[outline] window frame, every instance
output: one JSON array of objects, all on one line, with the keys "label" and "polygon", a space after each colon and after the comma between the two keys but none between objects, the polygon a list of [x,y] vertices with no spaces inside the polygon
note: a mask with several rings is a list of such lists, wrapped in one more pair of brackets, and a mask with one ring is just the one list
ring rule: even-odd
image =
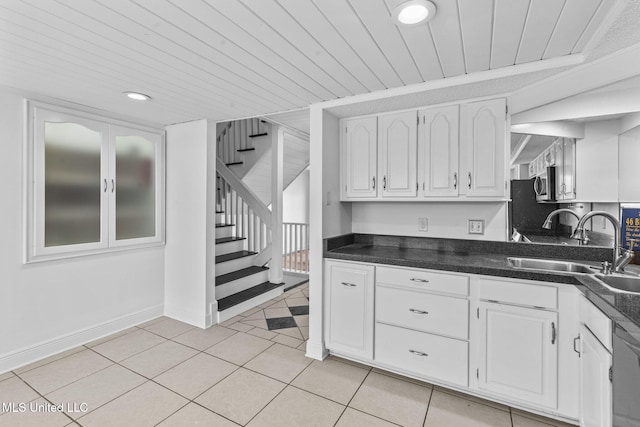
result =
[{"label": "window frame", "polygon": [[[25,240],[24,263],[29,263],[91,255],[141,248],[165,245],[165,134],[164,130],[106,117],[92,113],[37,101],[25,100],[25,175],[24,232]],[[45,121],[70,122],[77,123],[90,129],[101,132],[100,159],[100,182],[108,182],[109,189],[100,193],[100,241],[94,242],[45,247],[44,243],[45,229],[44,217],[45,213],[45,177],[44,160],[45,156],[44,125]],[[154,166],[155,202],[155,236],[116,240],[115,223],[117,184],[111,192],[111,179],[115,180],[115,137],[121,135],[123,130],[131,131],[136,135],[144,136],[154,144],[155,152]]]}]

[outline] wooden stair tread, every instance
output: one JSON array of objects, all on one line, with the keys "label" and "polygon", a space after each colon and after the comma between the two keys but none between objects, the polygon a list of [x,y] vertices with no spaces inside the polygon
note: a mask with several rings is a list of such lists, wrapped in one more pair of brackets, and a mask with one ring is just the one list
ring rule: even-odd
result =
[{"label": "wooden stair tread", "polygon": [[255,151],[255,148],[246,148],[242,149],[238,149],[235,151],[240,152]]},{"label": "wooden stair tread", "polygon": [[216,223],[215,226],[216,228],[229,227],[236,225],[234,224],[218,223]]},{"label": "wooden stair tread", "polygon": [[252,138],[257,137],[264,136],[268,135],[268,133],[264,132],[262,133],[261,133],[250,135],[247,137]]},{"label": "wooden stair tread", "polygon": [[254,252],[243,250],[244,251],[239,251],[221,255],[215,256],[215,261],[216,265],[218,263],[225,262],[246,257],[251,256],[256,254],[256,252]]},{"label": "wooden stair tread", "polygon": [[246,238],[233,236],[231,236],[229,237],[218,238],[215,240],[215,244],[220,244],[238,241],[246,240]]},{"label": "wooden stair tread", "polygon": [[269,282],[267,281],[227,297],[218,300],[218,312],[223,311],[265,293],[284,285],[283,283],[278,284]]},{"label": "wooden stair tread", "polygon": [[241,165],[245,162],[239,161],[235,162],[232,162],[224,164],[228,167],[229,166],[240,165]]},{"label": "wooden stair tread", "polygon": [[252,275],[258,273],[269,270],[269,268],[265,267],[256,266],[252,266],[246,268],[235,271],[216,277],[215,281],[215,285],[218,286],[232,281]]}]

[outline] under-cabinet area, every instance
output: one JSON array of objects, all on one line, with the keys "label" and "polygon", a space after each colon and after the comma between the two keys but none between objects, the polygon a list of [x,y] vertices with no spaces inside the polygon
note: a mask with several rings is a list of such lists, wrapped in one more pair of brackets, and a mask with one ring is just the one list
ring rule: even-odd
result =
[{"label": "under-cabinet area", "polygon": [[325,344],[330,353],[460,391],[585,426],[611,425],[611,386],[609,378],[611,363],[611,321],[573,285],[369,263],[325,259]]},{"label": "under-cabinet area", "polygon": [[371,116],[343,119],[341,123],[341,201],[392,201],[421,201],[447,198],[451,200],[471,198],[488,199],[505,199],[508,193],[508,183],[506,179],[506,155],[507,113],[505,98],[496,99],[382,114]]}]

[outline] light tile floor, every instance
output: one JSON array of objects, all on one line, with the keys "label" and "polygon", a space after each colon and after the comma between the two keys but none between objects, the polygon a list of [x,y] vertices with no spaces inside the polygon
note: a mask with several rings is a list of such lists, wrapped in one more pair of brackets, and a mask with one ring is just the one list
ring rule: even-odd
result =
[{"label": "light tile floor", "polygon": [[308,285],[302,285],[263,305],[207,330],[201,330],[168,318],[160,318],[10,372],[0,375],[0,426],[198,426],[356,426],[494,426],[527,427],[561,426],[565,424],[473,397],[331,356],[322,362],[304,357],[305,340],[308,336],[308,315],[294,316],[296,326],[268,331],[266,319],[286,315],[286,307],[299,307],[308,301]]}]

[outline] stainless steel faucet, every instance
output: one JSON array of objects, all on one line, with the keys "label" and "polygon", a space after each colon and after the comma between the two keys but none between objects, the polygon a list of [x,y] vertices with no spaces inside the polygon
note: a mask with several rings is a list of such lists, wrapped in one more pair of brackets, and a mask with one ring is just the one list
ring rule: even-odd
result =
[{"label": "stainless steel faucet", "polygon": [[631,261],[633,254],[633,250],[625,250],[621,255],[619,243],[620,245],[621,225],[617,218],[613,215],[604,211],[593,211],[584,215],[579,221],[572,238],[580,240],[584,243],[587,238],[586,230],[584,228],[586,221],[595,216],[602,216],[608,219],[612,224],[614,228],[614,241],[613,245],[614,251],[614,255],[612,269],[614,273],[623,271],[625,266]]},{"label": "stainless steel faucet", "polygon": [[[553,217],[561,213],[567,213],[575,216],[579,222],[581,218],[574,210],[567,208],[562,208],[553,211],[548,215],[541,228],[547,229],[551,229]],[[588,238],[584,232],[584,235],[579,239],[580,245],[587,244],[588,242]],[[575,232],[571,237],[574,238]]]}]

